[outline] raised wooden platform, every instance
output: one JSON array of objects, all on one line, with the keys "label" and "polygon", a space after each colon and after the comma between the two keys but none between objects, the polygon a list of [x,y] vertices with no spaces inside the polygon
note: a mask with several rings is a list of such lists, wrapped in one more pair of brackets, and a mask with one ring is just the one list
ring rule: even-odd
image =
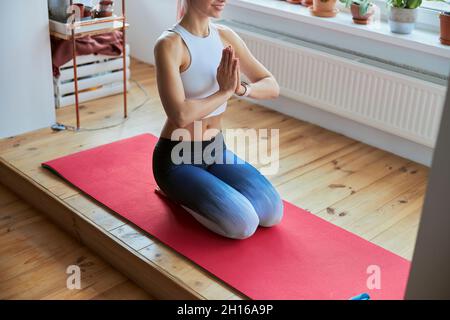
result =
[{"label": "raised wooden platform", "polygon": [[[0,184],[0,259],[0,300],[26,299],[39,300],[45,299],[68,300],[97,300],[110,299],[115,300],[130,299],[149,300],[154,298],[86,247],[52,223],[48,217],[31,206]],[[67,287],[67,266],[75,264],[80,267],[81,275],[81,289],[71,290]]]},{"label": "raised wooden platform", "polygon": [[[101,130],[72,132],[68,131],[56,132],[46,129],[15,137],[0,140],[0,181],[30,203],[44,212],[66,231],[85,244],[154,297],[165,299],[246,299],[246,297],[149,235],[143,233],[101,205],[95,202],[40,166],[42,162],[79,151],[147,132],[159,135],[165,116],[157,91],[154,67],[133,60],[132,67],[133,77],[146,88],[151,99],[146,105],[131,113],[129,119],[119,126]],[[411,260],[427,180],[428,168],[305,122],[288,117],[242,100],[231,99],[223,124],[225,128],[280,128],[280,169],[277,175],[268,177],[276,186],[283,198],[323,218],[406,258]],[[81,108],[82,127],[93,129],[121,122],[121,96],[114,96],[94,101]],[[57,110],[58,122],[74,125],[74,110],[70,106]],[[130,92],[129,103],[131,110],[146,98],[135,84]]]}]

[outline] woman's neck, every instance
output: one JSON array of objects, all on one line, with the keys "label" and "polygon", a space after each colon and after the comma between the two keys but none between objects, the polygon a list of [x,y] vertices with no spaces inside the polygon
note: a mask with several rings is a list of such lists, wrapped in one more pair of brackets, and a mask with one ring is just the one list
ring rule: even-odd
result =
[{"label": "woman's neck", "polygon": [[202,18],[200,17],[194,17],[190,15],[186,15],[180,20],[179,24],[191,33],[195,35],[200,37],[204,37],[208,36],[209,32],[209,17]]}]

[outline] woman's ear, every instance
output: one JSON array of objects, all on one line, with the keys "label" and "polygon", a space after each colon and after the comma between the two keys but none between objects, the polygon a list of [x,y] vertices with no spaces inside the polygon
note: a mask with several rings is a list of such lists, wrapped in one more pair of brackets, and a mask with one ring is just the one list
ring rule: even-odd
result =
[{"label": "woman's ear", "polygon": [[178,21],[182,19],[186,12],[187,5],[187,1],[189,0],[177,0],[177,9],[176,20]]}]

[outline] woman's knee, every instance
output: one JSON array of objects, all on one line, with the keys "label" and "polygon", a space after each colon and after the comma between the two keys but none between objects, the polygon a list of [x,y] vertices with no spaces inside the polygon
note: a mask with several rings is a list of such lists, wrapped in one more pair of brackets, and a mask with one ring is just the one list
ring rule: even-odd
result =
[{"label": "woman's knee", "polygon": [[259,220],[258,223],[256,223],[251,221],[247,221],[231,227],[226,228],[226,233],[227,237],[235,239],[245,239],[251,237],[256,231],[259,224]]},{"label": "woman's knee", "polygon": [[263,214],[260,215],[260,221],[259,225],[263,226],[264,227],[270,227],[276,225],[280,223],[283,217],[284,206],[283,202],[280,197],[275,197],[277,198],[271,199],[267,205],[267,210],[265,210]]},{"label": "woman's knee", "polygon": [[246,197],[247,197],[253,206],[259,218],[259,225],[266,227],[269,227],[278,224],[282,220],[284,207],[283,202],[278,192],[267,178],[260,173],[256,168],[251,168],[248,164],[249,170],[249,174],[245,183],[238,186],[240,192]]},{"label": "woman's knee", "polygon": [[231,208],[231,212],[224,212],[224,219],[222,227],[228,237],[236,239],[244,239],[248,238],[253,235],[256,231],[260,221],[258,216],[255,210],[251,204],[246,198],[238,202],[238,207]]}]

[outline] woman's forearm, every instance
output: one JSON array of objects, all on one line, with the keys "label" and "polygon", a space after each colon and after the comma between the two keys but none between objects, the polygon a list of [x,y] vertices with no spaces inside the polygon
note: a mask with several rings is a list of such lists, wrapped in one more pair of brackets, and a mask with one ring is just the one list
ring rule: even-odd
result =
[{"label": "woman's forearm", "polygon": [[207,97],[200,99],[186,99],[181,107],[179,113],[177,117],[176,125],[180,127],[184,127],[188,125],[197,120],[199,120],[208,115],[212,112],[216,110],[219,106],[228,101],[233,94],[233,92],[228,92],[220,90],[211,95]]},{"label": "woman's forearm", "polygon": [[[230,99],[234,93],[220,90],[209,96],[201,99],[186,99],[181,107],[178,109],[179,111],[176,117],[175,122],[178,127],[185,127],[195,121],[200,120],[215,110],[221,105]],[[279,85],[273,77],[267,77],[251,84],[251,92],[249,97],[255,99],[273,99],[279,97]]]},{"label": "woman's forearm", "polygon": [[278,97],[280,89],[278,84],[276,80],[272,77],[268,77],[260,80],[256,82],[250,84],[251,88],[251,92],[249,96],[250,98],[257,99],[274,99]]}]

